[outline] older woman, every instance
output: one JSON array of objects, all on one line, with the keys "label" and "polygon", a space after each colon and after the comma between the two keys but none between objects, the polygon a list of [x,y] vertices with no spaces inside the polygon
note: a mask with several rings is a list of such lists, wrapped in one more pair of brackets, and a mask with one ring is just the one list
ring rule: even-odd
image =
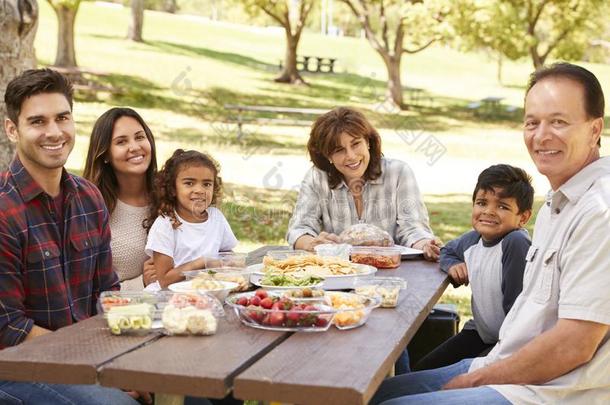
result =
[{"label": "older woman", "polygon": [[353,224],[360,223],[373,224],[387,231],[394,239],[395,243],[423,250],[426,260],[437,260],[440,252],[439,243],[434,237],[428,223],[428,215],[412,171],[406,163],[382,157],[380,136],[363,114],[351,108],[338,107],[319,117],[313,125],[308,143],[308,151],[314,166],[308,171],[302,183],[297,203],[290,222],[287,237],[288,243],[298,249],[312,250],[316,244],[339,242],[338,234]]},{"label": "older woman", "polygon": [[142,290],[145,286],[157,280],[152,260],[147,257],[144,251],[147,234],[142,222],[148,217],[153,197],[153,180],[157,170],[154,138],[151,131],[139,114],[130,108],[112,108],[99,117],[95,124],[91,135],[84,173],[84,177],[96,184],[100,190],[110,213],[110,225],[112,236],[111,246],[113,258],[113,266],[119,277],[122,290]]}]

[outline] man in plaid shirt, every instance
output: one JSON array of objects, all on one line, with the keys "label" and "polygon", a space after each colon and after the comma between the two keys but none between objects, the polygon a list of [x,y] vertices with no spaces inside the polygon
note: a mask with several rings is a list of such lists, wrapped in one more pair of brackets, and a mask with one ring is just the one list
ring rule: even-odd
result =
[{"label": "man in plaid shirt", "polygon": [[[107,211],[100,193],[94,185],[79,177],[69,174],[63,167],[74,145],[75,129],[72,113],[72,87],[69,81],[60,74],[49,69],[27,70],[8,84],[5,96],[8,117],[4,121],[5,130],[17,153],[8,170],[0,175],[0,348],[12,346],[95,315],[97,299],[102,291],[119,289],[118,278],[111,265],[110,236]],[[95,386],[77,386],[0,381],[0,403],[43,403],[132,404],[137,403],[122,391]]]}]

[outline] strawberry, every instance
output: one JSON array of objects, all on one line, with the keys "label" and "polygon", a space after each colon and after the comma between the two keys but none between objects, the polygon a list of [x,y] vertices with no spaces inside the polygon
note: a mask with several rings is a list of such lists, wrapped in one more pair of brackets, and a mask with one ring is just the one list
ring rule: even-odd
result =
[{"label": "strawberry", "polygon": [[272,312],[270,315],[270,324],[274,326],[282,326],[284,322],[285,318],[285,316],[283,312]]},{"label": "strawberry", "polygon": [[256,289],[255,295],[261,299],[261,300],[268,297],[268,294],[266,290],[262,289],[258,289],[257,291]]},{"label": "strawberry", "polygon": [[261,300],[260,301],[260,306],[265,309],[271,309],[273,305],[274,304],[272,299],[270,297],[266,297]]}]

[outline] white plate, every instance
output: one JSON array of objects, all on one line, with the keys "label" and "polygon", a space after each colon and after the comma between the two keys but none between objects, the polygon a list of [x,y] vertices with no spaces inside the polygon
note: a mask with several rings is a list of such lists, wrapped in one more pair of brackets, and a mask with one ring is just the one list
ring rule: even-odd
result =
[{"label": "white plate", "polygon": [[412,248],[410,248],[410,247],[395,245],[400,247],[401,249],[401,259],[417,258],[423,255],[423,250]]},{"label": "white plate", "polygon": [[[328,290],[348,289],[352,288],[355,280],[360,277],[372,277],[377,272],[377,268],[368,265],[352,263],[352,266],[359,270],[359,273],[355,274],[328,276],[324,276],[323,289]],[[261,263],[248,266],[248,269],[253,272],[250,279],[251,283],[256,284],[258,283],[264,274],[261,269],[265,266]]]}]

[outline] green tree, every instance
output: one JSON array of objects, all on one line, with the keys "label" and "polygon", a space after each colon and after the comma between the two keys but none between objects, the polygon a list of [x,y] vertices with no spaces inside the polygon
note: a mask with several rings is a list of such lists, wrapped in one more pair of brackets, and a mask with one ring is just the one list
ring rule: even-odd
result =
[{"label": "green tree", "polygon": [[451,1],[447,0],[340,0],[348,6],[359,21],[367,39],[373,48],[381,57],[386,67],[388,79],[387,88],[387,96],[397,107],[404,108],[401,74],[401,64],[403,54],[412,54],[422,51],[437,41],[441,40],[447,35],[449,26],[444,22],[451,9]]},{"label": "green tree", "polygon": [[74,27],[76,16],[81,0],[47,0],[57,15],[58,22],[57,50],[54,65],[62,67],[76,67],[77,65],[75,54]]},{"label": "green tree", "polygon": [[570,60],[580,59],[588,48],[590,39],[595,38],[603,27],[604,19],[610,9],[606,0],[459,0],[456,18],[452,19],[454,28],[458,34],[461,42],[467,49],[480,48],[488,48],[512,60],[529,56],[535,69],[543,66],[549,57]]},{"label": "green tree", "polygon": [[284,28],[286,40],[285,58],[282,72],[274,81],[284,83],[306,83],[297,70],[297,50],[300,39],[310,13],[314,4],[314,0],[243,0],[242,3],[249,14],[254,16],[262,12],[278,23]]}]

